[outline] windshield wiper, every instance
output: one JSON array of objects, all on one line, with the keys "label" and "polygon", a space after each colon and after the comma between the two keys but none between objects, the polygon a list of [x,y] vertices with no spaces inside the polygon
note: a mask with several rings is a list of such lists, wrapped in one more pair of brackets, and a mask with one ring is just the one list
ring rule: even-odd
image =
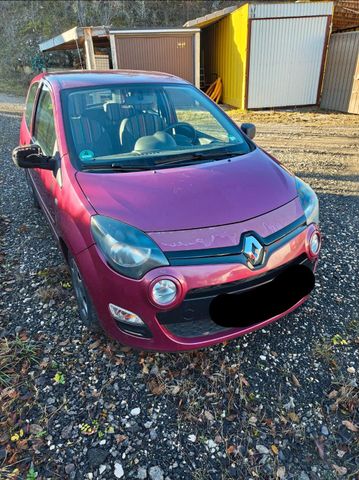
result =
[{"label": "windshield wiper", "polygon": [[148,163],[148,162],[141,165],[137,164],[125,164],[115,163],[107,164],[101,163],[89,165],[85,165],[81,171],[101,170],[120,171],[125,172],[144,171],[153,170],[173,164],[186,165],[190,165],[194,161],[198,161],[205,162],[209,160],[212,161],[220,160],[224,158],[230,158],[236,156],[243,155],[244,152],[227,149],[219,151],[214,151],[194,152],[178,154],[174,158],[161,161]]},{"label": "windshield wiper", "polygon": [[130,164],[126,165],[114,163],[110,164],[100,164],[84,166],[81,171],[102,170],[121,171],[126,172],[130,172],[146,170],[153,170],[155,167],[155,165],[144,165]]},{"label": "windshield wiper", "polygon": [[195,160],[205,161],[209,160],[213,161],[220,160],[224,158],[230,158],[236,156],[243,155],[244,152],[235,151],[231,150],[223,150],[219,152],[195,152],[179,155],[172,159],[161,162],[158,162],[154,165],[159,166],[165,166],[170,164],[179,163],[190,164],[192,160],[197,161]]}]

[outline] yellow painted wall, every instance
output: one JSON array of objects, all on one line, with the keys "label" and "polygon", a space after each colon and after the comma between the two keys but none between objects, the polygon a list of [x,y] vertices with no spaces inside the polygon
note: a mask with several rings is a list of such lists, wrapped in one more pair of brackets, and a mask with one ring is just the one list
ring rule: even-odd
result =
[{"label": "yellow painted wall", "polygon": [[202,30],[201,37],[201,47],[204,52],[203,58],[205,75],[208,82],[214,81],[218,76],[222,78],[223,84],[222,102],[239,108],[244,109],[245,103],[246,70],[247,50],[248,16],[249,6],[247,3],[218,22]]}]

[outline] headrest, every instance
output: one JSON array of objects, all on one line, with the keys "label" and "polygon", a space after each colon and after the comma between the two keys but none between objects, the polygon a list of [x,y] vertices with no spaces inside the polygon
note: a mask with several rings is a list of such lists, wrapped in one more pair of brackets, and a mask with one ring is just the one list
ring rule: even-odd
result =
[{"label": "headrest", "polygon": [[103,106],[104,110],[108,117],[110,121],[118,121],[120,118],[120,105],[116,102],[106,102]]},{"label": "headrest", "polygon": [[78,116],[82,114],[86,107],[85,97],[86,96],[81,93],[73,93],[69,95],[69,99],[68,103],[69,107],[69,113],[71,117]]}]

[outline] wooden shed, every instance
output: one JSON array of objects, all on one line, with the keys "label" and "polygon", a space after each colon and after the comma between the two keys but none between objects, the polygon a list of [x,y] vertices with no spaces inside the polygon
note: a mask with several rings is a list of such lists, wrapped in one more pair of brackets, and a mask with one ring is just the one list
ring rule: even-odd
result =
[{"label": "wooden shed", "polygon": [[336,33],[331,36],[325,73],[321,103],[321,108],[350,113],[359,114],[359,31],[351,31],[353,32]]},{"label": "wooden shed", "polygon": [[333,2],[288,3],[256,2],[247,2],[239,6],[229,7],[217,12],[187,22],[184,27],[190,28],[201,27],[201,66],[206,82],[212,81],[217,77],[221,77],[223,84],[222,102],[243,109],[256,109],[260,108],[311,105],[318,104],[332,17]]},{"label": "wooden shed", "polygon": [[111,69],[120,69],[147,70],[165,72],[179,76],[200,87],[200,28],[159,29],[143,30],[119,30],[103,26],[101,27],[76,27],[65,32],[44,42],[40,43],[39,47],[42,52],[64,51],[69,50],[76,52],[79,60],[78,67],[94,70]]}]

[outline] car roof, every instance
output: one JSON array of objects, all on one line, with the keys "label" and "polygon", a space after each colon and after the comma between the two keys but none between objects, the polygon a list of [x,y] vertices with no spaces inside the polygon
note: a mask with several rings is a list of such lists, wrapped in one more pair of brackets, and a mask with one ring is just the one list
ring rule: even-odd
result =
[{"label": "car roof", "polygon": [[45,79],[58,90],[80,87],[109,85],[116,84],[142,84],[156,83],[188,84],[189,82],[173,75],[166,73],[148,71],[132,70],[114,70],[98,71],[78,70],[76,71],[50,72],[43,73],[34,78],[32,83],[43,78]]}]

